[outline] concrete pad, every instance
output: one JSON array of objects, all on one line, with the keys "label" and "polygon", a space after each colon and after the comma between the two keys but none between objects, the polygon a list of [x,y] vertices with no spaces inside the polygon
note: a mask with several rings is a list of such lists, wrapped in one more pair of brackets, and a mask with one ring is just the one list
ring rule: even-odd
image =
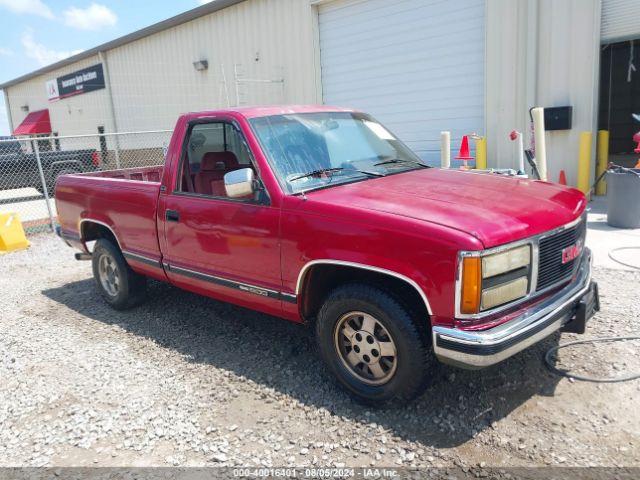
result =
[{"label": "concrete pad", "polygon": [[[618,260],[631,265],[636,265],[640,270],[640,228],[634,229],[622,229],[609,226],[606,222],[607,216],[607,196],[595,196],[589,204],[588,209],[586,245],[593,251],[594,265],[612,269],[627,270],[634,270],[615,261],[610,257],[610,253]],[[633,249],[610,252],[617,248],[625,248],[628,247],[637,247]]]}]

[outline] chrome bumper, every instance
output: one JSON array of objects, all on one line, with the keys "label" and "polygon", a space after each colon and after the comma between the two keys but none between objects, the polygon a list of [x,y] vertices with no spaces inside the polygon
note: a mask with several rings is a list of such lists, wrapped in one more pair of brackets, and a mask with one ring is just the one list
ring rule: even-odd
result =
[{"label": "chrome bumper", "polygon": [[440,361],[465,368],[476,369],[496,364],[550,335],[571,320],[582,297],[589,293],[591,288],[591,252],[585,248],[575,280],[565,288],[526,310],[522,314],[506,323],[484,331],[466,331],[454,328],[436,326],[432,328],[434,352]]}]

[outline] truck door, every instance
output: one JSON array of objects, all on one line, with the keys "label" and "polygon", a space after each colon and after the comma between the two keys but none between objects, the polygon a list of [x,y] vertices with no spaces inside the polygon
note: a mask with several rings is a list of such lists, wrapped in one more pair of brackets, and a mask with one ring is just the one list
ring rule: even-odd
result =
[{"label": "truck door", "polygon": [[168,191],[160,205],[163,211],[166,251],[163,258],[168,276],[173,283],[181,287],[272,313],[278,313],[281,308],[280,296],[281,284],[279,235],[279,209],[272,207],[264,191],[240,200],[227,197],[223,178],[226,173],[243,168],[253,168],[257,184],[261,184],[259,172],[241,130],[231,121],[215,119],[191,124],[187,130],[176,183]]}]

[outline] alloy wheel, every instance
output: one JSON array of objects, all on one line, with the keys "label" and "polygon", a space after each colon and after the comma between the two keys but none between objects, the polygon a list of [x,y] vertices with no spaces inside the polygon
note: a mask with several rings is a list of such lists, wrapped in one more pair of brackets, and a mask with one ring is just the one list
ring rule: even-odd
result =
[{"label": "alloy wheel", "polygon": [[389,381],[393,376],[397,368],[397,350],[393,339],[383,324],[375,317],[364,312],[354,311],[342,315],[336,324],[334,335],[335,348],[342,362],[353,375],[363,382],[372,385],[380,385]]}]

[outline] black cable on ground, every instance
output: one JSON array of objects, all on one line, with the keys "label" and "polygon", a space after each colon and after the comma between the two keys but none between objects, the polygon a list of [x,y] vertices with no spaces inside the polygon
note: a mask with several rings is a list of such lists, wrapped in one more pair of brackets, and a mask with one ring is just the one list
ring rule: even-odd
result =
[{"label": "black cable on ground", "polygon": [[627,263],[615,258],[612,254],[617,251],[628,250],[640,250],[640,246],[631,246],[629,247],[621,247],[615,248],[609,251],[608,254],[609,258],[615,262],[627,267],[638,270],[640,270],[640,266],[632,264]]},{"label": "black cable on ground", "polygon": [[597,383],[616,383],[634,380],[640,378],[640,373],[633,374],[615,378],[608,378],[590,377],[582,375],[573,374],[566,370],[562,370],[558,368],[553,364],[554,360],[552,357],[559,349],[574,345],[605,342],[636,340],[640,340],[640,336],[624,336],[622,337],[604,337],[586,340],[582,340],[570,342],[553,347],[547,351],[544,358],[546,366],[549,370],[557,375],[578,380]]}]

